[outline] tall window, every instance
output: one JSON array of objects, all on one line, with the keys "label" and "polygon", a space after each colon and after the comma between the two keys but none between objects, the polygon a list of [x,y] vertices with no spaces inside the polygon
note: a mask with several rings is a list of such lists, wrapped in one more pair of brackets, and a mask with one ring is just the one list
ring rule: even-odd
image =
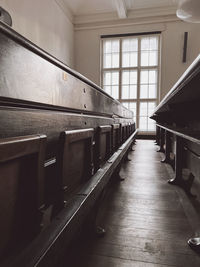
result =
[{"label": "tall window", "polygon": [[101,79],[104,90],[113,97],[119,100],[125,106],[134,112],[134,116],[137,126],[141,132],[147,133],[155,131],[155,123],[149,118],[157,104],[158,96],[159,59],[160,41],[160,34],[148,34],[150,35],[145,35],[121,37],[102,38],[102,75]]}]

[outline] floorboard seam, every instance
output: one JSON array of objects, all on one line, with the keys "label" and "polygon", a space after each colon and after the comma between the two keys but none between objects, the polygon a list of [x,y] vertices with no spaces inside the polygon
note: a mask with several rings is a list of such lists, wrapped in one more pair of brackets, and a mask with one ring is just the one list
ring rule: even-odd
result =
[{"label": "floorboard seam", "polygon": [[163,264],[151,262],[149,261],[142,261],[130,259],[125,258],[121,257],[117,257],[106,255],[104,255],[96,253],[89,253],[89,255],[92,255],[90,256],[94,255],[108,258],[119,259],[132,262],[147,263],[148,263],[160,266],[170,266],[181,267],[177,265],[175,265]]},{"label": "floorboard seam", "polygon": [[[180,187],[176,186],[172,186],[176,192],[178,196],[183,209],[186,216],[191,227],[193,231],[195,236],[199,236],[200,234],[200,226],[199,215],[198,215],[185,192]],[[164,165],[169,177],[169,179],[174,177],[174,172],[172,168],[169,164],[165,164],[164,162],[163,166]],[[160,154],[160,158],[162,158],[162,157]]]}]

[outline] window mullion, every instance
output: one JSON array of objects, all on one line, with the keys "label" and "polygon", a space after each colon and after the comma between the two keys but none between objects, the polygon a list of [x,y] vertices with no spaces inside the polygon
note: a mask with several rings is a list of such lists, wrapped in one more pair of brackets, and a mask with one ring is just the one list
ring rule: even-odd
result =
[{"label": "window mullion", "polygon": [[122,96],[122,39],[120,38],[119,40],[120,44],[119,49],[120,47],[119,60],[119,99],[121,102]]},{"label": "window mullion", "polygon": [[139,128],[139,124],[140,112],[140,79],[141,63],[141,39],[139,36],[138,41],[138,76],[137,91],[137,120],[136,118],[137,123],[137,127]]},{"label": "window mullion", "polygon": [[100,60],[101,64],[101,67],[100,65],[101,69],[100,81],[100,85],[103,89],[103,55],[104,57],[103,48],[103,40],[101,40],[101,62]]}]

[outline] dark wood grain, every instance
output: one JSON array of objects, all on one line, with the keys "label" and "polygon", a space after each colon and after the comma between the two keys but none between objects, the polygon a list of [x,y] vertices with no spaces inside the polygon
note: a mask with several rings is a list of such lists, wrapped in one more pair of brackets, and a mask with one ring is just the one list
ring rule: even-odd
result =
[{"label": "dark wood grain", "polygon": [[[101,88],[44,51],[4,24],[0,22],[0,151],[0,179],[0,196],[3,208],[0,209],[3,218],[1,227],[2,235],[2,251],[12,236],[17,234],[10,246],[15,246],[14,255],[10,249],[5,260],[5,264],[17,266],[55,266],[65,253],[64,251],[72,240],[86,218],[90,213],[92,208],[96,208],[95,203],[99,203],[100,196],[112,179],[113,175],[118,171],[125,156],[129,152],[137,133],[132,112],[110,96]],[[39,136],[39,141],[30,135]],[[21,249],[26,246],[24,254]],[[122,123],[124,128],[122,134]],[[4,237],[4,228],[6,228]]]},{"label": "dark wood grain", "polygon": [[42,219],[40,212],[44,205],[44,162],[45,150],[46,136],[42,135],[28,136],[12,138],[0,139],[0,206],[0,233],[1,237],[0,254],[2,256],[14,251],[23,245],[35,235],[39,229],[39,225]]},{"label": "dark wood grain", "polygon": [[124,182],[113,186],[111,193],[104,202],[105,206],[99,219],[106,228],[107,231],[105,237],[101,239],[92,238],[88,240],[83,239],[75,251],[79,251],[80,259],[73,258],[73,266],[107,266],[111,267],[120,266],[179,266],[183,267],[192,266],[198,267],[200,264],[200,256],[190,249],[186,241],[193,231],[189,221],[180,202],[180,197],[171,185],[165,184],[169,176],[164,165],[160,161],[160,154],[156,152],[156,148],[152,141],[137,140],[135,151],[130,154],[132,161],[123,165],[121,174],[126,177]]}]

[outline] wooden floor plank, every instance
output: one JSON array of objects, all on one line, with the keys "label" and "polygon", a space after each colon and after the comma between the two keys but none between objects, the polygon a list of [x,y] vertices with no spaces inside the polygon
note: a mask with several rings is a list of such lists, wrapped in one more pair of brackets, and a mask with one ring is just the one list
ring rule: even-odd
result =
[{"label": "wooden floor plank", "polygon": [[[103,256],[97,255],[88,255],[84,258],[83,263],[84,264],[80,266],[82,267],[86,267],[90,266],[97,267],[169,267],[169,265],[151,264],[153,263],[142,262],[129,260],[116,258]],[[76,267],[78,267],[77,265]]]},{"label": "wooden floor plank", "polygon": [[151,244],[147,244],[145,248],[141,249],[136,247],[132,247],[121,245],[112,244],[104,243],[104,244],[96,242],[95,247],[93,243],[90,249],[90,254],[100,255],[104,256],[130,260],[135,261],[140,261],[148,263],[161,264],[175,266],[188,266],[199,267],[200,259],[199,261],[199,256],[194,254],[192,255],[188,254],[188,255],[180,253],[171,253],[161,249],[162,248],[156,249]]},{"label": "wooden floor plank", "polygon": [[138,140],[135,146],[135,151],[129,154],[130,161],[124,164],[121,171],[121,176],[125,178],[123,182],[114,184],[109,195],[105,198],[98,221],[103,226],[105,226],[107,232],[104,238],[96,238],[86,239],[79,243],[79,248],[76,247],[76,254],[80,257],[74,259],[73,266],[90,267],[153,267],[172,266],[187,267],[191,266],[196,267],[200,267],[200,256],[192,250],[187,244],[187,239],[191,237],[193,230],[183,207],[183,200],[180,201],[180,195],[174,187],[166,183],[169,178],[169,173],[165,167],[160,161],[163,156],[156,152],[157,148],[153,142],[148,140]]}]

